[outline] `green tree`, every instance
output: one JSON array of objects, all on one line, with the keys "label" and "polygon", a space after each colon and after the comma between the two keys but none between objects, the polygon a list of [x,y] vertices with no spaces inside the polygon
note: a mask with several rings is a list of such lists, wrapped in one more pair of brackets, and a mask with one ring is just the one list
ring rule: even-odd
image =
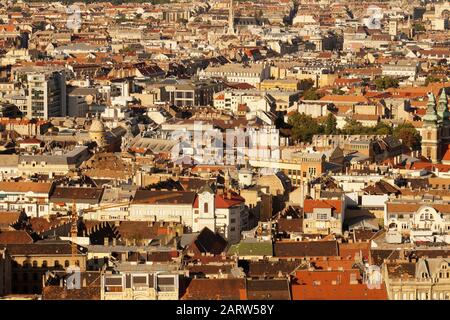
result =
[{"label": "green tree", "polygon": [[299,90],[301,90],[305,91],[309,90],[314,87],[314,81],[311,79],[302,79],[299,83]]},{"label": "green tree", "polygon": [[442,81],[442,79],[438,77],[432,75],[428,75],[425,80],[425,84],[427,87],[430,83],[434,83]]},{"label": "green tree", "polygon": [[413,149],[419,149],[421,144],[421,138],[420,134],[412,124],[408,123],[403,123],[394,128],[393,132],[393,136],[402,141],[402,143],[409,147]]},{"label": "green tree", "polygon": [[367,127],[364,127],[361,123],[356,120],[348,118],[346,119],[346,123],[343,129],[343,133],[349,135],[366,134],[368,130],[367,131]]},{"label": "green tree", "polygon": [[376,78],[374,82],[376,86],[377,90],[385,90],[389,88],[396,88],[399,86],[399,82],[398,79],[388,76],[386,76],[382,77]]},{"label": "green tree", "polygon": [[312,135],[322,133],[323,127],[318,124],[318,122],[309,115],[297,113],[292,114],[288,119],[288,123],[291,127],[292,137],[295,141],[310,142],[312,141]]},{"label": "green tree", "polygon": [[426,30],[425,26],[423,24],[415,23],[413,26],[414,33],[415,32],[425,32]]},{"label": "green tree", "polygon": [[377,125],[372,128],[373,134],[380,135],[391,135],[392,133],[392,127],[389,125],[383,122],[379,122]]},{"label": "green tree", "polygon": [[319,100],[322,96],[322,95],[318,93],[315,89],[309,89],[304,92],[303,97],[304,100]]},{"label": "green tree", "polygon": [[325,134],[329,135],[330,134],[337,134],[338,132],[337,125],[337,121],[335,117],[332,113],[329,113],[323,124],[324,128],[323,130]]}]

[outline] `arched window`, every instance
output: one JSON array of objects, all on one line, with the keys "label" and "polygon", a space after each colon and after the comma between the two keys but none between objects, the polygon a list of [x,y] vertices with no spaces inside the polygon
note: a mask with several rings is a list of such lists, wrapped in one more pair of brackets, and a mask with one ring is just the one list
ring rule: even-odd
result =
[{"label": "arched window", "polygon": [[43,260],[42,265],[42,267],[47,267],[48,265],[48,264],[47,260]]},{"label": "arched window", "polygon": [[68,260],[67,261],[66,259],[64,264],[66,268],[69,267],[70,263]]},{"label": "arched window", "polygon": [[35,259],[32,263],[33,268],[37,268],[38,267],[38,263]]},{"label": "arched window", "polygon": [[204,213],[208,213],[208,208],[209,210],[208,206],[208,203],[204,203]]},{"label": "arched window", "polygon": [[55,267],[59,267],[60,265],[59,260],[55,260],[54,265]]},{"label": "arched window", "polygon": [[427,140],[431,140],[431,132],[427,132]]}]

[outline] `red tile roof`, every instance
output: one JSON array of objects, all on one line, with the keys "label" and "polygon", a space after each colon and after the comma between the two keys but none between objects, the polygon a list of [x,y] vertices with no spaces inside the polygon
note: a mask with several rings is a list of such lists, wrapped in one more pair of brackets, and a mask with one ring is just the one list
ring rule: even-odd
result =
[{"label": "red tile roof", "polygon": [[[235,193],[231,193],[230,195],[225,194],[223,195],[216,194],[215,197],[215,208],[221,209],[225,209],[229,208],[245,203],[245,199]],[[193,207],[198,209],[198,197],[196,197]]]},{"label": "red tile roof", "polygon": [[[384,284],[378,289],[373,288],[369,289],[367,285],[362,283],[360,274],[358,269],[349,269],[351,270],[329,271],[319,271],[297,270],[291,286],[293,300],[387,300],[387,293]],[[352,276],[355,280],[354,284],[350,282]]]},{"label": "red tile roof", "polygon": [[307,213],[312,213],[314,208],[329,208],[335,210],[335,212],[340,213],[341,213],[342,207],[341,208],[342,202],[343,201],[339,200],[321,200],[309,199],[305,199],[304,204],[304,212]]}]

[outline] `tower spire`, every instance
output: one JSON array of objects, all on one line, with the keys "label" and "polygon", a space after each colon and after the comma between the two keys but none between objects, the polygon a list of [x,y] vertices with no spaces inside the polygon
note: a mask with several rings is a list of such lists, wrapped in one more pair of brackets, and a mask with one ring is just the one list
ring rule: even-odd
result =
[{"label": "tower spire", "polygon": [[428,95],[428,100],[426,114],[423,118],[424,121],[428,123],[436,123],[438,119],[438,117],[436,111],[436,102],[434,94],[431,92],[429,92]]},{"label": "tower spire", "polygon": [[450,113],[448,107],[448,98],[444,87],[442,90],[439,99],[437,109],[437,113],[439,118],[439,122],[447,122],[450,118]]}]

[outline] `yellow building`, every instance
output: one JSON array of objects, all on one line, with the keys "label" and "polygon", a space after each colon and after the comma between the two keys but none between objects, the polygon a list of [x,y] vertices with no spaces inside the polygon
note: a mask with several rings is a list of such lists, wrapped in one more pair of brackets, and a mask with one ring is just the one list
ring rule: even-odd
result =
[{"label": "yellow building", "polygon": [[281,79],[275,80],[267,79],[260,83],[260,90],[268,91],[269,90],[278,90],[291,91],[295,91],[299,90],[299,81],[295,79]]}]

